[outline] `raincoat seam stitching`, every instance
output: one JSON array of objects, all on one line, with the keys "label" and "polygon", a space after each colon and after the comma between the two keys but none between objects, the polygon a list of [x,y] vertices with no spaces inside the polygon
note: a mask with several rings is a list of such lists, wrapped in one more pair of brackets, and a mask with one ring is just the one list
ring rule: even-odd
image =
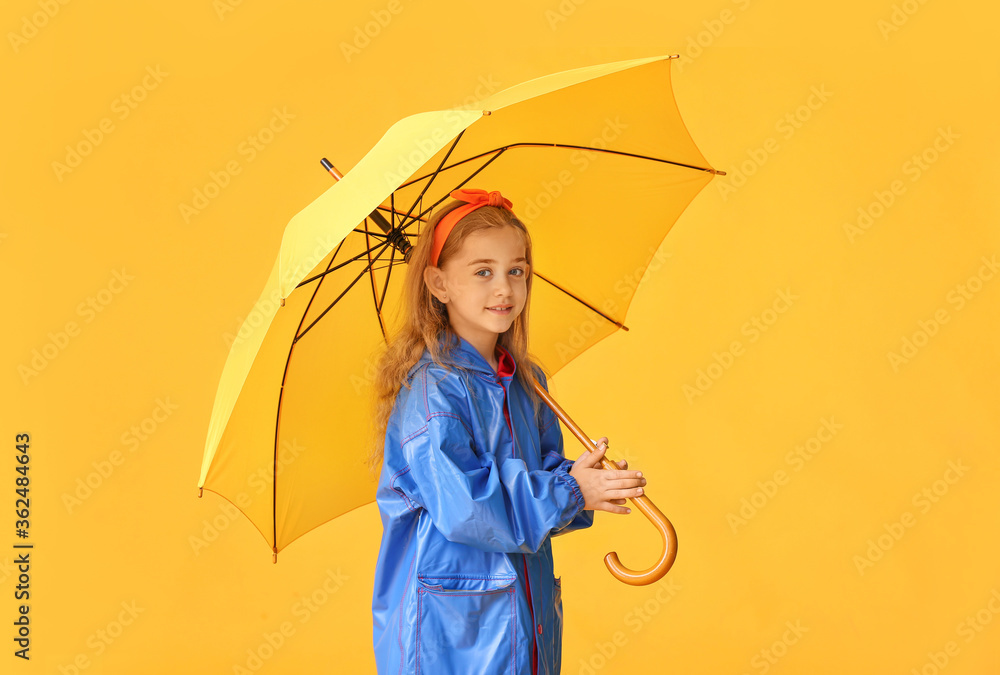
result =
[{"label": "raincoat seam stitching", "polygon": [[558,418],[554,415],[553,415],[549,422],[545,424],[541,431],[544,435],[545,430],[546,432]]},{"label": "raincoat seam stitching", "polygon": [[443,593],[435,589],[423,589],[418,589],[418,594],[428,594],[450,598],[461,597],[481,597],[489,595],[512,594],[513,592],[506,588],[492,589],[488,590],[459,592],[457,591],[447,591]]},{"label": "raincoat seam stitching", "polygon": [[459,415],[455,413],[443,411],[437,411],[429,414],[427,419],[428,423],[432,417],[450,417],[459,421],[467,431],[470,437],[474,434],[471,431],[463,418]]},{"label": "raincoat seam stitching", "polygon": [[406,503],[408,510],[415,511],[416,509],[413,505],[413,503],[403,490],[395,485],[395,480],[402,475],[411,470],[411,466],[407,464],[404,468],[398,471],[390,478],[389,487],[401,497]]},{"label": "raincoat seam stitching", "polygon": [[428,426],[426,423],[424,426],[417,430],[409,436],[401,440],[400,445],[401,449],[408,443],[428,430]]},{"label": "raincoat seam stitching", "polygon": [[[473,434],[463,418],[459,415],[451,412],[439,411],[440,412],[429,413],[426,421],[428,422],[435,417],[449,417],[458,420],[463,426],[471,438]],[[415,438],[428,431],[430,424],[426,424],[411,434],[400,441],[400,449]]]},{"label": "raincoat seam stitching", "polygon": [[422,574],[418,573],[418,579],[424,580],[431,579],[470,579],[483,580],[487,579],[491,580],[495,580],[515,581],[518,575],[514,574],[457,574],[453,575],[429,574]]},{"label": "raincoat seam stitching", "polygon": [[[440,411],[430,412],[427,389],[428,391],[427,378],[423,378],[423,389],[424,409],[428,411],[426,420],[429,422],[432,417],[443,415],[454,417],[462,423],[471,438],[474,434],[462,417],[454,413]],[[446,372],[444,377],[440,382],[453,377],[452,373]]]},{"label": "raincoat seam stitching", "polygon": [[512,589],[510,592],[510,619],[514,628],[510,631],[511,635],[511,670],[512,674],[515,673],[516,661],[516,644],[515,640],[516,628],[515,601],[515,595]]},{"label": "raincoat seam stitching", "polygon": [[419,588],[417,590],[417,614],[415,624],[416,622],[416,643],[415,648],[416,656],[415,671],[417,675],[420,673],[420,658],[421,654],[420,645],[420,631],[421,625],[423,590]]},{"label": "raincoat seam stitching", "polygon": [[[399,621],[398,642],[400,650],[400,671],[402,674],[404,667],[404,659],[405,651],[402,643],[403,627],[403,603],[406,597],[406,592],[409,587],[416,558],[415,555],[411,560],[411,564],[408,572],[407,579],[401,595],[399,607]],[[419,595],[418,597],[418,619],[419,617]],[[417,623],[418,636],[419,634],[419,620]]]}]

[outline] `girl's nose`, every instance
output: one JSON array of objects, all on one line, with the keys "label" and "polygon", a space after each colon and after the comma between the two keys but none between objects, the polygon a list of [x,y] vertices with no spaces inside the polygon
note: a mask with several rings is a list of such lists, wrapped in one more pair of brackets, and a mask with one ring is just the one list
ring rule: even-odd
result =
[{"label": "girl's nose", "polygon": [[497,284],[495,290],[495,294],[502,299],[509,299],[512,294],[512,283],[507,275],[498,276]]}]

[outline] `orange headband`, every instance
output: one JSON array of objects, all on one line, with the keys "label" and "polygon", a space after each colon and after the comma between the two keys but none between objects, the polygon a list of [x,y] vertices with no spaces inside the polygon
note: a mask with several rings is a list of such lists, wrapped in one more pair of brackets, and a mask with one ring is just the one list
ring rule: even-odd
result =
[{"label": "orange headband", "polygon": [[504,208],[508,210],[512,209],[512,202],[502,196],[499,191],[487,191],[479,189],[461,189],[450,192],[451,197],[468,203],[458,207],[447,213],[437,224],[433,237],[430,260],[430,264],[436,267],[440,253],[450,233],[459,220],[470,213],[483,206],[491,206]]}]

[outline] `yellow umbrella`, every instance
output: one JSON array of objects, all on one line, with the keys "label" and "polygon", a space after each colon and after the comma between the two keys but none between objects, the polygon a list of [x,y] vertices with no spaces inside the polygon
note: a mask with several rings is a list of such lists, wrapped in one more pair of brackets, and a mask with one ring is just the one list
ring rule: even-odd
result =
[{"label": "yellow umbrella", "polygon": [[[265,289],[237,335],[223,370],[209,424],[199,485],[232,501],[257,527],[275,554],[316,526],[374,500],[376,484],[365,465],[371,372],[387,335],[391,335],[402,271],[396,271],[425,217],[461,186],[501,189],[532,233],[534,263],[530,350],[550,376],[592,345],[622,327],[637,281],[681,212],[718,171],[708,166],[682,122],[670,86],[670,60],[677,55],[623,61],[561,72],[516,85],[470,107],[411,115],[397,122],[355,167],[342,176],[324,160],[339,181],[290,220]],[[574,424],[573,433],[593,448]]]}]

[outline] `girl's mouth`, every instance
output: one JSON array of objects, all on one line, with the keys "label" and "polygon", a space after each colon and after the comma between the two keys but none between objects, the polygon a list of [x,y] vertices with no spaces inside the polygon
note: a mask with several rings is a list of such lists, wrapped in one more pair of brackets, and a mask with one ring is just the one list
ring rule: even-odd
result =
[{"label": "girl's mouth", "polygon": [[512,310],[512,306],[502,306],[502,308],[486,308],[493,313],[501,315],[508,315]]}]

